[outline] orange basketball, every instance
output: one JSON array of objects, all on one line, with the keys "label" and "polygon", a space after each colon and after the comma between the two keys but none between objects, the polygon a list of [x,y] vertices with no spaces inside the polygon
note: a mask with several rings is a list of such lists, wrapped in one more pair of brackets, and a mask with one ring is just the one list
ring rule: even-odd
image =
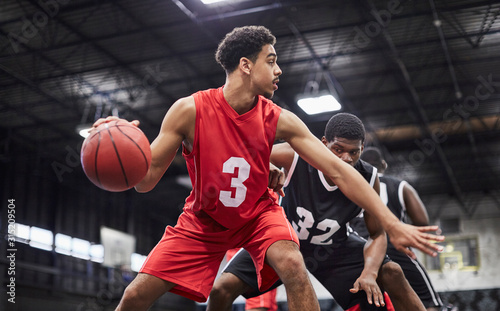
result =
[{"label": "orange basketball", "polygon": [[149,141],[143,132],[137,127],[125,121],[119,120],[115,120],[110,122],[101,124],[84,140],[81,151],[81,162],[85,173],[89,180],[97,186],[105,190],[115,192],[124,191],[133,187],[143,179],[148,171],[151,163],[151,151]]}]

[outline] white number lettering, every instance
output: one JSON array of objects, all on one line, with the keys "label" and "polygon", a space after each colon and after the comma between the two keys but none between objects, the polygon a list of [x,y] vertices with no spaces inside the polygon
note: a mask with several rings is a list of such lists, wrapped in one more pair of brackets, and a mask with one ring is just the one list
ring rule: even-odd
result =
[{"label": "white number lettering", "polygon": [[339,231],[340,226],[337,221],[329,219],[324,219],[324,220],[320,222],[317,226],[318,229],[325,231],[325,233],[320,235],[314,236],[311,239],[311,244],[324,245],[328,245],[332,244],[332,240],[330,238],[338,229]]},{"label": "white number lettering", "polygon": [[298,236],[299,240],[305,240],[308,238],[309,234],[308,228],[312,228],[314,224],[314,218],[311,212],[302,207],[297,207],[297,213],[300,217],[298,224],[292,221],[292,225]]},{"label": "white number lettering", "polygon": [[230,157],[223,165],[223,173],[234,174],[235,168],[239,168],[237,177],[231,178],[231,187],[235,189],[235,195],[233,198],[231,195],[231,191],[227,191],[221,190],[220,192],[219,199],[225,206],[230,207],[237,207],[245,200],[246,196],[247,189],[243,182],[249,177],[250,173],[250,166],[247,161],[243,158],[239,157]]},{"label": "white number lettering", "polygon": [[[314,228],[314,224],[315,222],[313,214],[308,210],[302,207],[297,207],[296,212],[299,217],[298,224],[292,221],[292,225],[298,236],[299,240],[308,240],[310,233],[308,229]],[[312,236],[310,243],[318,245],[328,245],[332,244],[331,236],[339,230],[340,226],[336,220],[329,219],[325,219],[317,224],[316,228],[320,230],[325,231],[325,233],[316,236]]]}]

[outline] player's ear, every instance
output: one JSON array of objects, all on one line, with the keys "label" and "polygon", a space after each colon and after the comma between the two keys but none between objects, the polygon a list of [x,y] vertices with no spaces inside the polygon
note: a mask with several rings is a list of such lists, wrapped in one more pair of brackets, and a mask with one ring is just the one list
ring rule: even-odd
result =
[{"label": "player's ear", "polygon": [[326,147],[328,143],[328,142],[325,136],[324,135],[321,139],[321,140]]},{"label": "player's ear", "polygon": [[382,160],[382,164],[384,168],[385,171],[388,167],[388,165],[386,161],[384,160]]},{"label": "player's ear", "polygon": [[241,57],[243,58],[240,58],[239,66],[240,70],[244,72],[246,74],[250,74],[253,64],[249,59],[245,57]]}]

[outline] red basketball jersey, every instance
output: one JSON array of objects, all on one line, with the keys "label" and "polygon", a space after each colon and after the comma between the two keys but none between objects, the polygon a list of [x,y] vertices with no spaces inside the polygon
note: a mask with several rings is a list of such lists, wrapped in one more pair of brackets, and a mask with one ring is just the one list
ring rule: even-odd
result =
[{"label": "red basketball jersey", "polygon": [[269,175],[269,157],[275,138],[277,124],[281,109],[271,101],[260,96],[256,105],[253,109],[244,114],[240,115],[228,104],[223,95],[223,88],[199,91],[193,95],[196,107],[196,120],[193,150],[189,153],[184,149],[183,155],[186,160],[188,170],[193,187],[191,194],[186,200],[185,208],[190,208],[196,213],[203,211],[220,224],[227,228],[237,228],[256,216],[263,208],[275,202],[275,197],[267,187]]}]

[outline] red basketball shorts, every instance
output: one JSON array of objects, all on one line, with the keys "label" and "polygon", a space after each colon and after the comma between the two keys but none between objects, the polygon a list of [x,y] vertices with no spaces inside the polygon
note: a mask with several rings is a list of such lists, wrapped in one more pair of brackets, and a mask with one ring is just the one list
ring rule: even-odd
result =
[{"label": "red basketball shorts", "polygon": [[265,208],[257,218],[246,223],[242,228],[228,229],[221,226],[211,218],[207,216],[197,216],[189,209],[185,209],[179,218],[175,228],[168,225],[161,240],[149,254],[140,272],[152,275],[177,285],[170,291],[198,302],[206,302],[221,262],[227,250],[244,247],[251,254],[258,273],[258,282],[261,290],[266,290],[279,279],[274,270],[264,263],[266,251],[270,245],[279,240],[290,240],[299,244],[296,234],[288,221],[282,208],[276,204]]}]

